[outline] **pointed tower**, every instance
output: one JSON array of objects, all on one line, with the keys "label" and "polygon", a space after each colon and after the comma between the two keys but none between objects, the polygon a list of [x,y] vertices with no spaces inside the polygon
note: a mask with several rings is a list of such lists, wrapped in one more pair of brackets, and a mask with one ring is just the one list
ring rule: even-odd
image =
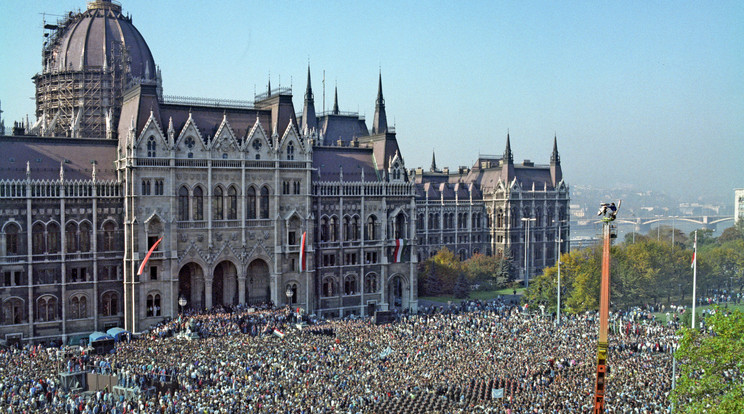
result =
[{"label": "pointed tower", "polygon": [[375,134],[383,133],[387,132],[387,122],[386,117],[385,106],[382,89],[381,72],[379,75],[378,92],[376,102],[375,113],[372,128],[372,133]]},{"label": "pointed tower", "polygon": [[554,188],[562,179],[562,171],[560,163],[560,158],[557,147],[557,137],[558,136],[554,135],[554,143],[550,161],[550,170],[551,178]]},{"label": "pointed tower", "polygon": [[437,170],[435,158],[435,153],[433,150],[432,155],[432,160],[430,168],[431,173],[432,172],[436,172]]},{"label": "pointed tower", "polygon": [[502,162],[501,179],[508,185],[515,176],[515,173],[513,155],[510,146],[510,137],[508,132],[507,134],[506,148],[503,155]]},{"label": "pointed tower", "polygon": [[334,104],[332,112],[332,114],[337,115],[339,114],[338,96],[337,91],[337,86],[335,86],[334,91]]},{"label": "pointed tower", "polygon": [[307,83],[303,109],[301,130],[303,134],[310,134],[311,130],[317,129],[317,120],[314,105],[314,96],[312,91],[310,69],[308,64]]}]

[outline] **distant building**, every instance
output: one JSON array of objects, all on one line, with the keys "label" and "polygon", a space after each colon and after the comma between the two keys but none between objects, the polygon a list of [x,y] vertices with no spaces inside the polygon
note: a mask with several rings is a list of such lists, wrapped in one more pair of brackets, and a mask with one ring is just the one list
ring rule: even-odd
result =
[{"label": "distant building", "polygon": [[[558,252],[568,252],[570,231],[569,214],[569,188],[563,179],[556,137],[549,165],[537,165],[528,160],[515,165],[509,139],[507,134],[506,147],[503,156],[481,156],[471,169],[460,167],[457,172],[437,169],[434,156],[429,171],[418,168],[413,174],[416,186],[417,224],[420,257],[433,256],[440,248],[447,247],[464,260],[476,253],[503,255],[511,260],[520,277],[525,276],[525,253],[529,253],[527,264],[531,278],[545,267],[554,265]],[[558,245],[559,227],[562,243]],[[529,225],[529,247],[526,243]]]},{"label": "distant building", "polygon": [[744,189],[734,189],[734,211],[735,209],[734,219],[735,225],[738,225],[743,218],[744,220]]}]

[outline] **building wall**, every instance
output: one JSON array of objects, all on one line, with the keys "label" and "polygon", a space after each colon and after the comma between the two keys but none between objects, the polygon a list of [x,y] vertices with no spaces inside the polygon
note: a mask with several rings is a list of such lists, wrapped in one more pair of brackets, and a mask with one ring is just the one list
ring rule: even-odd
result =
[{"label": "building wall", "polygon": [[0,180],[0,301],[2,305],[0,339],[10,340],[21,335],[25,340],[44,341],[75,332],[101,330],[121,325],[123,313],[122,268],[123,249],[122,240],[122,201],[120,184],[114,181],[97,181],[93,178],[85,181],[66,181],[62,175],[59,180],[37,180],[29,173],[26,180]]}]

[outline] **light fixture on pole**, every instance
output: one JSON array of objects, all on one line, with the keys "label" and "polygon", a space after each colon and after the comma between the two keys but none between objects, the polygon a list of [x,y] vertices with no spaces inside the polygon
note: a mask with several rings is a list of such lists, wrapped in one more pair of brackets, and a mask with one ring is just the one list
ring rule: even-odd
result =
[{"label": "light fixture on pole", "polygon": [[181,308],[181,313],[183,313],[183,309],[187,304],[187,299],[183,296],[181,296],[178,301],[178,303]]},{"label": "light fixture on pole", "polygon": [[525,222],[526,227],[525,238],[525,252],[524,250],[525,257],[524,264],[525,268],[524,273],[525,278],[524,282],[525,288],[529,288],[529,243],[530,239],[529,234],[529,223],[536,221],[536,218],[522,217],[521,221]]},{"label": "light fixture on pole", "polygon": [[291,286],[288,286],[285,292],[285,294],[287,298],[287,304],[289,304],[291,303],[291,299],[293,296],[293,292],[291,288]]}]

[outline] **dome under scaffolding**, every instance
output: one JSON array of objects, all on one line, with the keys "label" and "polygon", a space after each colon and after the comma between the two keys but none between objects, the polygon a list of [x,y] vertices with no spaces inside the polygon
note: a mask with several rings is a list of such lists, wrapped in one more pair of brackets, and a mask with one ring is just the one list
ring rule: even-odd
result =
[{"label": "dome under scaffolding", "polygon": [[160,77],[150,50],[142,36],[132,23],[131,17],[123,15],[121,4],[110,0],[88,1],[86,11],[78,13],[71,12],[56,24],[45,24],[46,39],[42,52],[42,71],[33,78],[36,85],[36,111],[37,121],[32,129],[35,134],[46,136],[90,137],[114,139],[122,102],[123,91],[133,83],[157,83],[160,87]]}]

